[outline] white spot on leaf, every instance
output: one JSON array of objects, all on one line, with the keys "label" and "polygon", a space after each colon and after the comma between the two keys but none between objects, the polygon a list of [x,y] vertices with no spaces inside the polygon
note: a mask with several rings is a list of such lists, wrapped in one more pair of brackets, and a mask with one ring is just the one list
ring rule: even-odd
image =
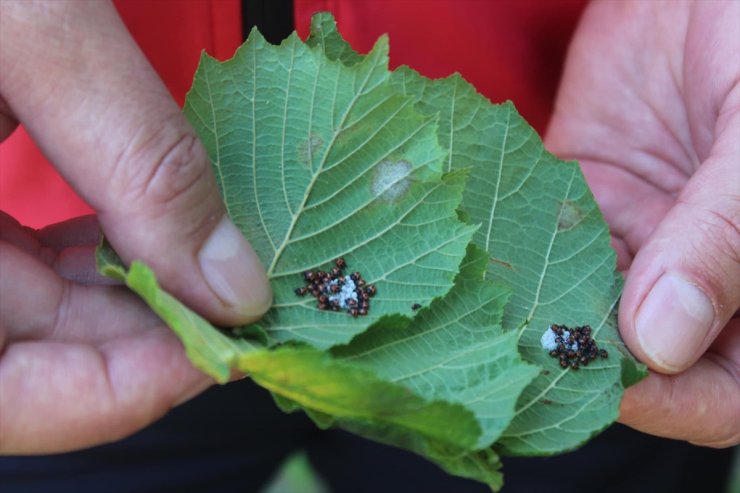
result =
[{"label": "white spot on leaf", "polygon": [[405,161],[394,161],[386,159],[380,162],[374,171],[374,173],[371,190],[374,196],[380,196],[389,201],[394,201],[401,197],[408,189],[410,185],[409,175],[412,170],[411,162]]}]

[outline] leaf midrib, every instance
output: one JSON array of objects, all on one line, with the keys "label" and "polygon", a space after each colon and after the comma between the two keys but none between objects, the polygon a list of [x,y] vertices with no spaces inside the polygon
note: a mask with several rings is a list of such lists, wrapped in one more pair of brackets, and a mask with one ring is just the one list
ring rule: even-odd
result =
[{"label": "leaf midrib", "polygon": [[[267,274],[268,278],[272,278],[275,269],[282,254],[289,243],[289,240],[299,220],[318,178],[323,171],[328,156],[339,135],[341,134],[346,119],[360,97],[364,95],[364,91],[371,77],[375,72],[374,67],[369,69],[366,76],[361,85],[342,116],[338,127],[334,131],[331,139],[326,148],[321,161],[316,171],[313,175],[309,183],[299,206],[295,213],[292,217],[291,222],[281,243],[277,249],[270,264],[267,269]],[[332,112],[336,106],[336,99],[337,91],[333,91]],[[317,70],[316,76],[317,80],[321,71]],[[283,126],[287,126],[287,121],[283,120]],[[309,126],[313,126],[311,121]]]}]

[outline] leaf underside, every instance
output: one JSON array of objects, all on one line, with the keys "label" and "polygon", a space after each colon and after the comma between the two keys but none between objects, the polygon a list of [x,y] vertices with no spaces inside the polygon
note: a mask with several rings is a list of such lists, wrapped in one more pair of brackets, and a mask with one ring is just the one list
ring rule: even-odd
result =
[{"label": "leaf underside", "polygon": [[[403,66],[393,73],[391,82],[402,95],[413,97],[420,112],[439,116],[438,139],[447,152],[445,172],[468,168],[471,176],[465,189],[461,208],[467,221],[479,225],[472,242],[490,253],[485,278],[511,287],[512,295],[504,311],[503,329],[517,334],[520,352],[525,360],[544,369],[522,394],[513,422],[496,444],[498,450],[513,455],[539,455],[555,453],[575,448],[616,419],[624,386],[642,378],[645,370],[630,356],[617,331],[616,310],[622,284],[620,275],[615,272],[616,256],[611,248],[608,228],[576,163],[562,162],[546,151],[536,133],[516,111],[511,103],[493,105],[457,74],[442,80],[430,80]],[[598,344],[616,356],[579,370],[564,369],[540,347],[539,337],[551,323],[570,325],[591,325]],[[314,18],[311,42],[324,47],[325,52],[353,66],[363,60],[337,33],[331,18]],[[633,377],[622,383],[623,365]]]},{"label": "leaf underside", "polygon": [[[616,307],[621,288],[607,227],[576,163],[564,163],[545,151],[539,138],[509,103],[494,106],[458,75],[432,81],[405,67],[392,72],[387,69],[387,40],[382,37],[368,55],[357,54],[341,37],[330,14],[316,14],[306,44],[293,35],[279,46],[269,45],[255,30],[231,60],[222,63],[203,55],[184,109],[207,150],[230,216],[252,244],[267,269],[275,297],[274,306],[258,324],[231,332],[218,330],[159,287],[151,270],[137,262],[127,269],[107,244],[97,251],[101,271],[126,283],[178,334],[194,364],[223,383],[234,368],[273,392],[277,403],[286,413],[302,409],[321,427],[338,426],[358,434],[420,453],[452,474],[483,481],[496,490],[502,486],[499,454],[548,455],[576,448],[615,420],[624,387],[641,379],[645,369],[632,358],[617,334]],[[327,269],[339,255],[379,291],[366,318],[318,310],[312,297],[295,296],[305,270]],[[611,356],[579,370],[564,370],[540,346],[540,335],[551,323],[592,326],[595,339]],[[238,337],[234,334],[258,334],[262,337]]]},{"label": "leaf underside", "polygon": [[[268,44],[256,31],[230,61],[221,63],[204,54],[184,110],[207,149],[231,218],[250,240],[267,269],[274,293],[274,306],[260,322],[272,342],[302,341],[321,349],[346,342],[387,313],[401,313],[411,316],[413,303],[426,304],[449,291],[474,229],[458,221],[454,212],[462,198],[463,174],[442,176],[444,150],[438,145],[436,116],[422,114],[414,108],[413,99],[398,94],[390,85],[387,64],[388,41],[382,37],[369,55],[351,69],[302,43],[295,34],[277,47]],[[343,314],[316,310],[313,297],[297,298],[293,290],[303,283],[301,272],[319,268],[328,270],[334,258],[343,255],[350,269],[360,271],[366,281],[379,289],[367,317],[352,319]]]}]

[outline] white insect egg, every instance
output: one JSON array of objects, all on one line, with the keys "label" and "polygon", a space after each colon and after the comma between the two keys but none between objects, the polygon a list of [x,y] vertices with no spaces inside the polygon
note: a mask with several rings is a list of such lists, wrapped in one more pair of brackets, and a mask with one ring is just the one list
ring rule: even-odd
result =
[{"label": "white insect egg", "polygon": [[[548,327],[541,337],[540,341],[542,348],[548,351],[556,350],[558,348],[557,335],[549,325]],[[570,331],[564,330],[561,337],[564,344],[574,351],[578,351],[579,346],[577,341],[573,340],[571,344]]]},{"label": "white insect egg", "polygon": [[546,330],[541,337],[540,341],[543,348],[549,351],[556,350],[557,348],[556,338],[557,336],[550,326]]},{"label": "white insect egg", "polygon": [[[563,331],[562,340],[563,338],[563,343],[567,345],[569,344],[571,339],[570,336],[570,332],[566,330],[567,331]],[[570,344],[570,349],[574,351],[577,351],[579,346],[577,342],[578,341],[573,340],[572,344]]]},{"label": "white insect egg", "polygon": [[[341,285],[341,290],[337,293],[330,295],[329,300],[333,302],[337,302],[340,308],[345,309],[349,308],[348,301],[351,299],[357,302],[356,284],[350,277],[346,277],[343,285]],[[331,286],[338,284],[339,280],[333,280],[328,284]]]}]

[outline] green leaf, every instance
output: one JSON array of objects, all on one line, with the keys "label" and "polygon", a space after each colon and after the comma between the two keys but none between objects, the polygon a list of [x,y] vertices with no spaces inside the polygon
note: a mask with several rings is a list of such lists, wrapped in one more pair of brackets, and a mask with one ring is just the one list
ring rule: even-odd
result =
[{"label": "green leaf", "polygon": [[[150,269],[135,261],[128,272],[113,251],[104,245],[97,251],[100,270],[117,273],[181,338],[193,363],[222,383],[228,380],[231,367],[245,372],[259,384],[272,391],[278,406],[287,413],[303,408],[322,428],[337,425],[367,437],[414,451],[434,461],[451,473],[483,481],[497,488],[501,485],[500,463],[492,450],[472,451],[492,443],[491,427],[503,419],[501,414],[513,415],[514,400],[509,395],[513,386],[526,384],[536,370],[520,361],[513,346],[509,355],[493,356],[494,362],[481,364],[481,370],[502,375],[509,369],[509,375],[520,383],[493,378],[481,403],[498,395],[503,403],[494,415],[480,416],[481,408],[473,405],[470,410],[451,394],[435,396],[433,392],[419,393],[409,386],[378,375],[371,364],[362,364],[308,347],[284,346],[270,349],[245,339],[235,339],[217,330],[162,289]],[[476,378],[465,363],[457,369],[454,359],[444,364],[453,365],[440,372],[426,372],[432,378]],[[451,328],[438,324],[412,335],[421,344],[434,341],[438,334]],[[472,282],[482,288],[482,263],[478,260],[476,269],[469,262],[462,271],[478,278]],[[453,291],[444,299],[454,303],[471,281],[460,278]],[[497,289],[493,289],[489,303],[500,308]],[[428,311],[429,317],[442,306],[439,300]],[[350,346],[337,352],[350,354],[354,349]],[[469,309],[475,305],[475,296],[471,296]],[[501,317],[494,313],[492,319]]]},{"label": "green leaf", "polygon": [[[460,217],[480,226],[472,240],[491,254],[486,277],[512,287],[512,295],[505,312],[503,327],[519,338],[519,349],[525,359],[545,369],[520,398],[516,418],[497,445],[503,452],[520,455],[549,454],[575,448],[616,419],[623,389],[645,377],[645,367],[634,360],[617,333],[616,311],[622,280],[615,271],[616,257],[611,247],[608,229],[576,163],[564,163],[546,151],[535,131],[522,119],[511,103],[493,105],[457,74],[442,80],[430,80],[404,66],[394,72],[390,81],[401,95],[413,97],[420,112],[439,116],[438,139],[448,152],[444,170],[470,169],[471,179],[465,189]],[[539,339],[550,323],[593,326],[595,340],[613,356],[579,371],[564,370],[542,349]],[[308,44],[322,46],[329,57],[353,65],[363,59],[338,34],[331,16],[315,16]]]},{"label": "green leaf", "polygon": [[276,401],[286,411],[295,410],[298,405],[337,419],[349,419],[375,427],[392,426],[416,437],[429,447],[436,448],[452,447],[463,450],[473,449],[480,433],[478,422],[463,406],[442,401],[428,401],[400,386],[381,379],[366,369],[333,358],[330,354],[308,347],[293,347],[285,346],[273,349],[264,348],[243,339],[232,339],[218,331],[160,288],[151,270],[139,262],[134,262],[125,277],[127,285],[140,295],[177,333],[189,349],[200,349],[195,352],[188,352],[189,357],[205,371],[226,381],[231,366],[248,374],[260,385],[276,393]]},{"label": "green leaf", "polygon": [[[390,318],[357,337],[348,345],[335,348],[330,352],[348,368],[360,368],[385,381],[394,383],[429,401],[443,401],[460,404],[473,413],[481,430],[476,442],[466,448],[429,440],[413,430],[385,421],[381,423],[323,412],[310,402],[302,401],[305,410],[320,427],[338,426],[374,440],[412,450],[435,462],[448,472],[484,482],[496,487],[501,485],[500,462],[490,447],[513,418],[517,399],[523,388],[538,374],[538,368],[523,362],[517,352],[515,335],[503,333],[499,324],[509,292],[507,288],[484,281],[483,276],[488,259],[484,251],[471,246],[452,290],[442,299],[434,301],[428,309],[423,309],[412,322],[402,317]],[[282,409],[289,413],[301,408],[300,399],[305,389],[286,400],[283,392],[274,399]],[[455,426],[450,422],[444,426]]]},{"label": "green leaf", "polygon": [[[319,48],[310,48],[293,35],[277,47],[268,44],[256,30],[231,60],[222,63],[203,55],[184,111],[206,146],[231,218],[250,240],[266,267],[274,292],[274,308],[259,322],[272,343],[300,340],[320,349],[346,342],[386,314],[401,313],[411,316],[413,302],[425,304],[449,291],[474,229],[459,222],[454,211],[461,201],[465,177],[459,173],[442,178],[444,151],[437,142],[436,116],[419,114],[410,98],[397,94],[388,83],[387,40],[382,37],[370,54],[351,67],[327,59]],[[317,310],[313,298],[298,299],[293,290],[304,282],[301,275],[306,269],[327,268],[337,256],[344,256],[350,270],[357,270],[379,290],[368,316],[354,319],[345,314]]]},{"label": "green leaf", "polygon": [[150,307],[178,336],[184,344],[188,357],[195,366],[215,379],[218,383],[227,383],[237,355],[259,350],[262,345],[254,341],[231,337],[220,331],[160,287],[153,272],[143,263],[134,261],[127,272],[122,261],[105,241],[96,251],[96,260],[100,271],[123,282],[143,299]]},{"label": "green leaf", "polygon": [[[387,71],[387,41],[382,37],[370,54],[360,56],[341,38],[330,14],[314,16],[311,36],[304,45],[295,35],[279,46],[270,45],[255,31],[231,61],[220,63],[204,55],[184,110],[205,144],[230,215],[251,242],[267,267],[276,303],[259,324],[220,332],[161,289],[149,268],[135,262],[128,271],[107,243],[97,251],[100,270],[128,284],[175,330],[196,366],[223,382],[238,368],[272,391],[277,405],[287,413],[302,409],[321,427],[338,426],[364,436],[410,450],[430,459],[450,473],[482,481],[498,490],[502,483],[498,454],[545,455],[573,449],[615,420],[624,388],[646,375],[619,338],[615,313],[621,288],[607,227],[576,164],[561,162],[543,149],[540,139],[510,104],[492,105],[458,75],[432,82],[408,68]],[[315,309],[312,298],[295,296],[304,270],[324,268],[338,255],[379,289],[369,316],[357,318]],[[540,346],[540,336],[551,323],[592,326],[595,338],[611,355],[577,371],[564,369]]]},{"label": "green leaf", "polygon": [[310,30],[310,35],[306,41],[306,44],[311,47],[320,46],[322,51],[327,58],[334,61],[339,61],[348,66],[351,66],[361,61],[365,57],[356,52],[342,36],[337,29],[336,23],[332,14],[327,12],[320,12],[312,15]]},{"label": "green leaf", "polygon": [[[149,305],[182,339],[194,364],[222,383],[228,380],[231,367],[245,372],[259,384],[275,393],[277,402],[285,411],[291,411],[300,406],[310,409],[317,415],[330,415],[336,419],[349,419],[376,427],[392,426],[416,437],[429,448],[438,449],[450,447],[460,451],[474,448],[480,434],[480,427],[472,413],[459,404],[423,398],[403,387],[378,377],[367,369],[338,360],[327,353],[313,348],[284,346],[270,349],[245,339],[234,339],[215,329],[180,302],[161,289],[150,269],[139,262],[133,262],[124,278],[127,285],[144,299]],[[103,260],[101,264],[108,268],[117,268],[116,263]],[[101,252],[99,258],[108,254]]]},{"label": "green leaf", "polygon": [[468,450],[474,447],[480,433],[479,425],[471,413],[460,405],[439,400],[435,401],[426,400],[403,387],[379,378],[372,372],[357,365],[348,364],[314,348],[282,346],[276,349],[242,353],[237,359],[236,367],[247,373],[260,385],[280,395],[281,404],[286,405],[286,399],[309,409],[332,416],[336,419],[348,419],[377,427],[391,426],[409,433],[433,447],[453,447],[463,450]]},{"label": "green leaf", "polygon": [[102,238],[100,243],[96,249],[95,253],[96,267],[100,273],[117,281],[125,283],[126,268],[119,256],[105,238]]},{"label": "green leaf", "polygon": [[518,354],[516,333],[503,333],[499,324],[509,292],[508,288],[484,281],[483,275],[487,262],[487,252],[471,247],[454,287],[447,296],[434,302],[405,327],[394,326],[390,321],[382,326],[375,327],[355,338],[350,345],[334,349],[332,353],[342,359],[371,369],[380,377],[400,384],[427,399],[460,403],[475,414],[483,430],[476,447],[480,449],[490,446],[509,424],[513,416],[517,399],[525,386],[538,374],[538,368],[524,363]]},{"label": "green leaf", "polygon": [[[504,328],[517,336],[522,357],[545,369],[524,392],[519,400],[516,418],[496,445],[502,452],[519,455],[544,455],[575,448],[616,419],[624,387],[621,376],[622,366],[634,369],[626,383],[632,383],[645,374],[619,338],[616,322],[616,308],[621,286],[607,226],[576,163],[562,162],[546,151],[536,133],[519,115],[511,103],[492,105],[458,75],[442,80],[431,81],[404,67],[394,73],[394,81],[403,93],[417,97],[417,107],[424,112],[438,112],[440,116],[439,139],[450,151],[446,166],[450,169],[471,167],[472,178],[465,190],[462,208],[470,221],[481,225],[472,240],[491,255],[485,278],[511,286],[512,296],[506,307],[503,322]],[[596,362],[578,371],[560,368],[558,360],[550,357],[540,344],[540,336],[552,322],[572,326],[589,324],[599,345],[612,355],[610,359]]]},{"label": "green leaf", "polygon": [[458,403],[474,413],[482,431],[472,452],[458,448],[431,449],[424,443],[420,444],[404,430],[387,427],[379,428],[340,419],[337,425],[372,439],[412,450],[434,461],[449,472],[500,487],[500,463],[490,447],[512,421],[518,396],[538,373],[539,369],[522,361],[517,351],[516,334],[501,332],[500,322],[509,291],[506,287],[484,281],[483,275],[488,261],[488,253],[471,245],[452,290],[443,299],[435,300],[428,309],[423,309],[411,323],[404,326],[404,320],[389,321],[356,337],[348,346],[333,348],[332,353],[343,360],[370,369],[381,378],[401,385],[426,399]]}]

